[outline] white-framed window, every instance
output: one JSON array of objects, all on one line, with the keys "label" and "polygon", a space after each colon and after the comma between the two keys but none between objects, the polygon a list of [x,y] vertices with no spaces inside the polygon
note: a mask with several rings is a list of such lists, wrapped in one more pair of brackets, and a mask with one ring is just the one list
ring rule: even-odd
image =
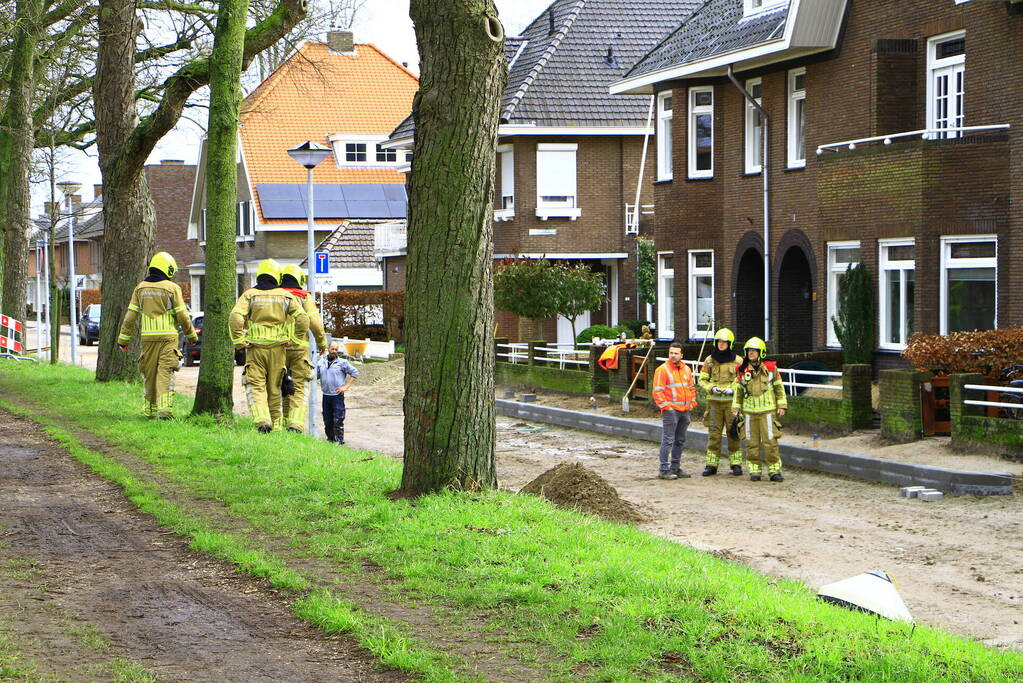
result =
[{"label": "white-framed window", "polygon": [[367,143],[363,142],[349,142],[345,144],[345,161],[347,164],[360,163],[367,163]]},{"label": "white-framed window", "polygon": [[788,139],[787,146],[788,168],[804,168],[806,163],[805,120],[806,89],[805,87],[806,71],[805,67],[788,71]]},{"label": "white-framed window", "polygon": [[915,272],[915,241],[911,239],[879,239],[879,333],[881,349],[902,350],[906,348],[907,340],[914,330]]},{"label": "white-framed window", "polygon": [[714,319],[714,291],[713,250],[693,250],[688,253],[689,266],[688,293],[689,302],[688,311],[689,339],[710,338],[714,332],[712,327]]},{"label": "white-framed window", "polygon": [[553,217],[567,217],[574,220],[580,216],[581,212],[577,205],[576,168],[576,161],[578,145],[574,143],[538,143],[537,148],[537,204],[536,215],[544,220]]},{"label": "white-framed window", "polygon": [[671,180],[673,176],[673,156],[672,130],[673,112],[673,95],[671,91],[661,92],[657,97],[656,107],[657,111],[657,127],[656,131],[657,147],[657,180]]},{"label": "white-framed window", "polygon": [[713,176],[714,130],[714,94],[713,87],[689,88],[689,115],[688,140],[689,178],[708,178]]},{"label": "white-framed window", "polygon": [[675,255],[670,252],[659,252],[657,256],[657,338],[662,339],[675,339]]},{"label": "white-framed window", "polygon": [[675,297],[673,252],[668,252],[658,253],[657,262],[657,336],[661,339],[673,339],[675,335],[674,329],[675,325]]},{"label": "white-framed window", "polygon": [[497,207],[494,214],[495,220],[510,220],[514,217],[515,195],[514,148],[512,144],[499,145],[497,149],[500,174],[500,193]]},{"label": "white-framed window", "polygon": [[840,346],[834,327],[833,318],[839,314],[839,285],[841,276],[853,265],[861,261],[859,241],[828,242],[827,325],[827,345],[835,347]]},{"label": "white-framed window", "polygon": [[[760,173],[762,169],[763,143],[763,119],[755,106],[746,99],[745,106],[745,173]],[[757,103],[762,105],[762,82],[760,78],[746,80],[745,87]]]},{"label": "white-framed window", "polygon": [[[959,31],[928,39],[927,120],[927,128],[941,130],[965,126],[965,31]],[[955,138],[962,134],[954,131],[936,133],[931,136],[936,139]]]},{"label": "white-framed window", "polygon": [[788,0],[744,0],[744,15],[749,15],[754,14],[781,6],[787,4]]},{"label": "white-framed window", "polygon": [[940,325],[940,334],[947,334],[951,332],[993,329],[997,328],[997,236],[992,235],[941,237]]},{"label": "white-framed window", "polygon": [[381,144],[377,143],[374,148],[376,148],[375,157],[377,163],[384,163],[393,164],[398,162],[399,158],[399,152],[395,149],[384,149]]},{"label": "white-framed window", "polygon": [[245,201],[236,203],[235,225],[236,241],[250,241],[254,239],[255,229],[255,219],[252,201]]}]

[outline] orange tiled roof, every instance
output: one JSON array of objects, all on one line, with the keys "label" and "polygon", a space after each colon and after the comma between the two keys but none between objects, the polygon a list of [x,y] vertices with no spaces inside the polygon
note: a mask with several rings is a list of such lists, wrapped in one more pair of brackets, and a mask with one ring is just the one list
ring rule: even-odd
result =
[{"label": "orange tiled roof", "polygon": [[[419,87],[418,80],[412,73],[388,57],[372,44],[356,44],[356,55],[331,53],[323,42],[309,42],[275,71],[248,96],[242,106],[240,136],[250,181],[254,187],[257,183],[305,183],[306,171],[287,155],[287,150],[309,140],[330,146],[328,136],[340,134],[379,134],[383,140],[411,111],[412,99]],[[317,167],[314,174],[315,183],[405,183],[405,176],[395,170],[376,168],[339,168],[332,156]]]}]

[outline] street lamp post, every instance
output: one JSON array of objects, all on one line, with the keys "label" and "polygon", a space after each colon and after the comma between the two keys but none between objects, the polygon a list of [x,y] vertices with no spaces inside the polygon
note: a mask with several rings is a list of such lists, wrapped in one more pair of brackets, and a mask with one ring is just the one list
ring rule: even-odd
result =
[{"label": "street lamp post", "polygon": [[36,315],[36,354],[38,359],[42,360],[42,270],[43,260],[42,243],[37,239],[35,248],[36,264],[35,274],[36,284],[35,309]]},{"label": "street lamp post", "polygon": [[[306,168],[307,174],[307,286],[315,304],[316,298],[316,284],[314,258],[314,198],[313,169],[332,153],[330,149],[311,141],[288,150],[289,156]],[[311,377],[307,386],[308,404],[308,432],[316,438],[316,391]],[[314,368],[317,362],[316,355],[316,342],[311,328],[309,332],[310,346],[310,362]]]},{"label": "street lamp post", "polygon": [[78,365],[77,306],[77,279],[75,270],[74,227],[74,210],[72,202],[72,195],[80,189],[81,184],[73,181],[64,181],[56,184],[64,195],[66,201],[68,213],[68,260],[69,282],[69,315],[71,360],[73,365]]}]

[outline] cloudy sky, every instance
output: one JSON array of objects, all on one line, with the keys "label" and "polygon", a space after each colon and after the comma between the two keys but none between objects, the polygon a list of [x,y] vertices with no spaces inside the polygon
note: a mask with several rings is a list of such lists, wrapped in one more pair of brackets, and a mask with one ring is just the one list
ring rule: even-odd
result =
[{"label": "cloudy sky", "polygon": [[[369,0],[357,16],[354,28],[356,41],[374,43],[399,62],[407,62],[417,71],[418,58],[413,26],[409,16],[409,0]],[[193,125],[183,124],[160,142],[149,159],[149,163],[157,163],[162,159],[182,159],[189,163],[196,163],[201,130]],[[508,35],[515,35],[548,6],[552,0],[495,0]],[[76,153],[70,162],[69,177],[83,184],[83,200],[92,200],[92,186],[102,181],[93,151],[92,156]],[[40,210],[47,187],[39,186],[34,193],[35,211]]]}]

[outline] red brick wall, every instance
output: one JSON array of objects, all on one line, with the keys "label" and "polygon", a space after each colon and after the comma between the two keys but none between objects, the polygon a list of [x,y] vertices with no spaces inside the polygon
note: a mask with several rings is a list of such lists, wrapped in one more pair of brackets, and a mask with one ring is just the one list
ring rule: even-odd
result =
[{"label": "red brick wall", "polygon": [[204,256],[197,241],[186,239],[196,166],[164,162],[156,165],[147,165],[145,169],[155,206],[156,226],[155,251],[166,251],[174,257],[179,267],[179,273],[174,279],[181,281],[187,281],[186,265],[205,261]]},{"label": "red brick wall", "polygon": [[[777,337],[782,317],[786,326],[812,325],[814,347],[825,346],[827,241],[860,240],[863,259],[877,281],[878,238],[900,236],[917,238],[915,321],[920,331],[937,330],[940,235],[994,233],[999,234],[999,326],[1023,325],[1023,270],[1017,266],[1023,251],[1023,115],[1018,86],[1023,86],[1023,14],[1001,2],[952,3],[927,0],[861,0],[851,3],[840,48],[827,54],[739,74],[739,79],[763,77],[763,104],[770,117],[771,245],[773,338]],[[763,232],[762,177],[744,174],[744,100],[726,78],[691,82],[715,87],[715,174],[712,180],[687,180],[687,90],[675,89],[674,180],[655,184],[657,211],[653,229],[659,250],[675,250],[676,330],[687,331],[687,249],[715,249],[715,304],[717,317],[735,326],[741,304],[734,298],[740,242],[755,244]],[[1007,136],[996,135],[961,143],[916,144],[868,147],[817,158],[816,145],[925,128],[927,38],[957,29],[966,29],[966,125],[1013,124]],[[800,320],[791,319],[793,307],[780,305],[777,283],[785,250],[808,244],[814,303],[811,314],[797,307]],[[786,70],[806,66],[806,169],[786,170],[787,103]]]}]

